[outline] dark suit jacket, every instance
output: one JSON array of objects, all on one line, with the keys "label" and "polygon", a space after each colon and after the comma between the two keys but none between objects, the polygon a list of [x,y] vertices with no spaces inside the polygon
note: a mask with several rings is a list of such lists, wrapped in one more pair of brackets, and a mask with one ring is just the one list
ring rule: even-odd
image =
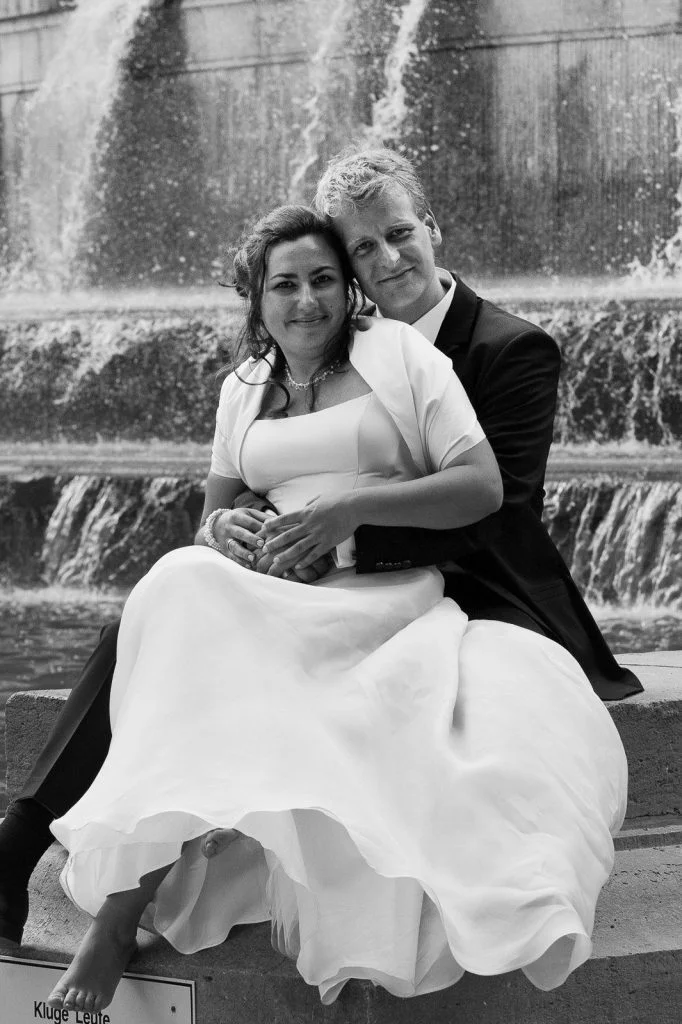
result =
[{"label": "dark suit jacket", "polygon": [[472,619],[494,619],[515,623],[548,636],[566,648],[581,665],[601,699],[620,699],[643,690],[636,677],[616,662],[541,520],[544,497],[544,478],[552,434],[561,357],[555,341],[541,329],[479,297],[458,277],[455,296],[437,337],[436,346],[450,357],[498,460],[504,486],[502,509],[471,527],[446,531],[361,526],[355,535],[358,572],[365,573],[449,562],[457,565],[444,573],[446,591]]}]

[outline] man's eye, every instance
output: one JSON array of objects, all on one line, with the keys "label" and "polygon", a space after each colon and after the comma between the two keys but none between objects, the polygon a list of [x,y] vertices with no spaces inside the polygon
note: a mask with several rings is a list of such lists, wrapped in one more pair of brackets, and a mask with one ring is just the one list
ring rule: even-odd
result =
[{"label": "man's eye", "polygon": [[370,242],[362,242],[357,245],[354,250],[354,255],[361,255],[365,252],[370,248],[371,244]]},{"label": "man's eye", "polygon": [[391,237],[396,238],[401,238],[409,234],[411,229],[406,227],[404,228],[395,229],[391,234]]}]

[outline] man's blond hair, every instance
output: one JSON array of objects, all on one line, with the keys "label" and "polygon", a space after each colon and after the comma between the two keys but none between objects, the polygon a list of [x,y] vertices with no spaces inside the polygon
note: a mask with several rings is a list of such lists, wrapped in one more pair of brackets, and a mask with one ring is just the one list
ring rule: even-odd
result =
[{"label": "man's blond hair", "polygon": [[332,219],[350,208],[357,208],[382,196],[385,192],[398,188],[405,192],[412,200],[416,214],[421,218],[429,212],[429,207],[422,184],[413,166],[407,158],[387,148],[373,148],[363,149],[349,148],[332,158],[319,182],[313,204],[318,212]]}]

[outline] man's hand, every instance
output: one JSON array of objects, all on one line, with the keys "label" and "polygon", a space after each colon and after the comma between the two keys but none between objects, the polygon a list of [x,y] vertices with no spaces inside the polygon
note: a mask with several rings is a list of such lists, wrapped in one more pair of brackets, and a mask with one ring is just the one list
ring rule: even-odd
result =
[{"label": "man's hand", "polygon": [[312,584],[329,572],[333,565],[331,555],[325,555],[318,559],[310,565],[304,567],[288,569],[283,566],[273,567],[274,554],[260,550],[252,567],[258,572],[282,577],[291,581]]},{"label": "man's hand", "polygon": [[353,534],[357,526],[354,513],[353,492],[346,496],[342,495],[328,498],[318,496],[310,501],[301,509],[268,519],[261,531],[261,536],[265,538],[264,552],[275,555],[269,574],[283,575],[281,571],[295,568],[297,572],[313,564]]}]

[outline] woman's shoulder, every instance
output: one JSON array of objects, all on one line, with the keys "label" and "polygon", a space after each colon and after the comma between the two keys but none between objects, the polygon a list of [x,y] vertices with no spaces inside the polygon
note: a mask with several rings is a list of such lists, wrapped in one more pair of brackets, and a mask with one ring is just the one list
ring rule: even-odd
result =
[{"label": "woman's shoulder", "polygon": [[232,369],[225,378],[221,386],[221,399],[231,397],[245,387],[262,382],[267,379],[271,371],[271,367],[267,360],[263,358],[248,357]]},{"label": "woman's shoulder", "polygon": [[380,346],[384,348],[389,345],[401,352],[404,360],[408,366],[414,363],[438,368],[447,366],[451,369],[451,361],[413,326],[404,322],[382,317],[374,317],[368,330],[356,332],[354,344],[362,347],[364,343],[371,347]]}]

